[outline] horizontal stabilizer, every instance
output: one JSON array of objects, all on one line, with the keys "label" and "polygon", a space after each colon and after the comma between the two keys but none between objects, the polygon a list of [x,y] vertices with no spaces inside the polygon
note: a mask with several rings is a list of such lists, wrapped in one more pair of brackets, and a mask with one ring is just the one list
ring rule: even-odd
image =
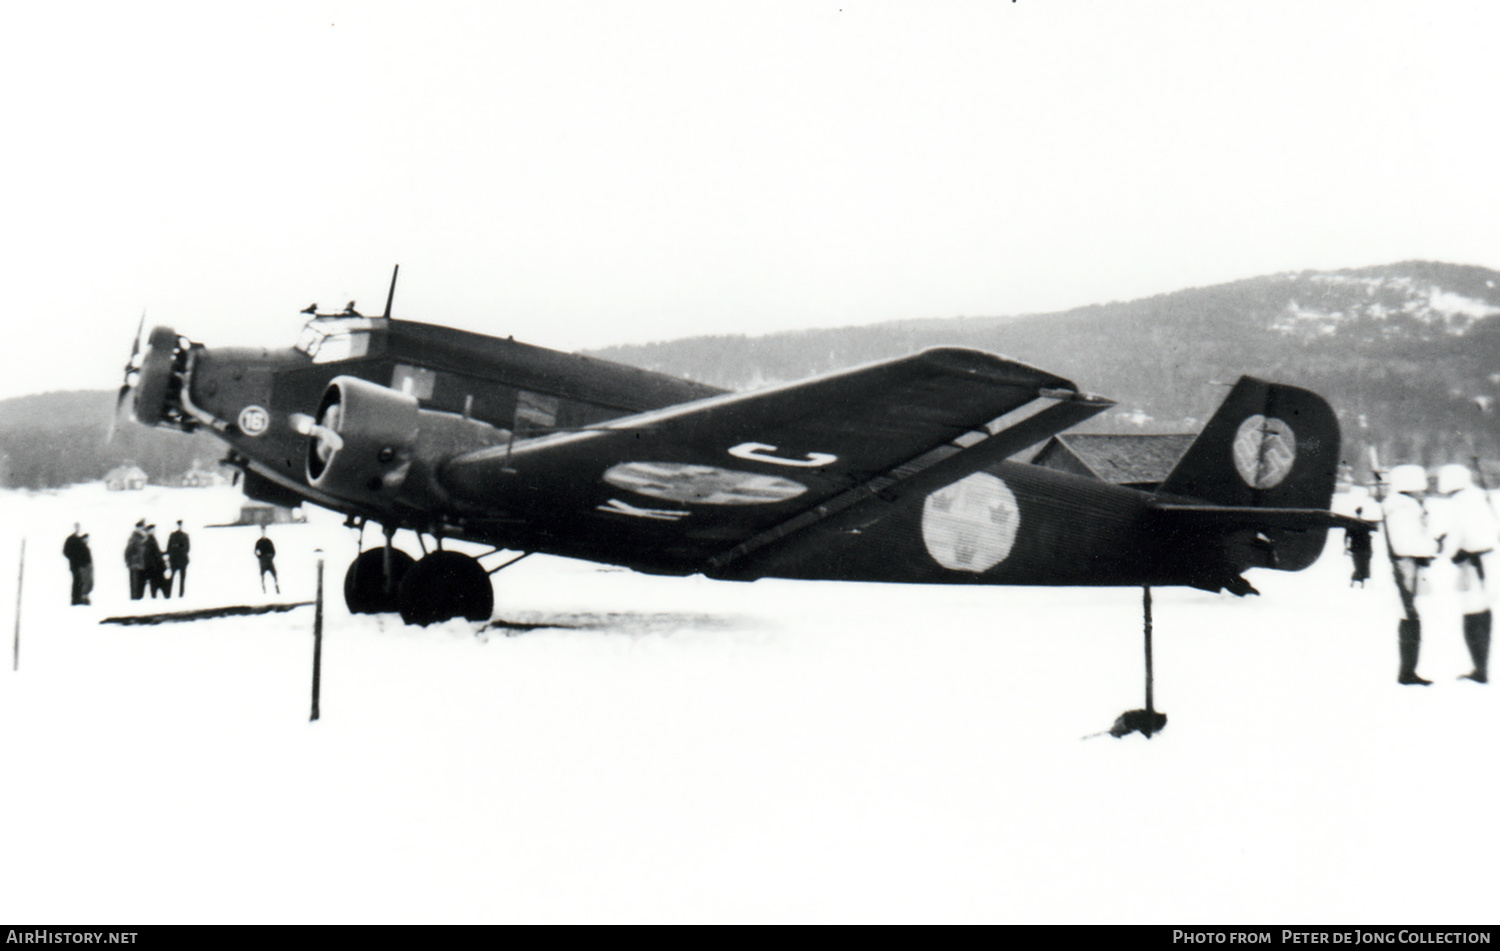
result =
[{"label": "horizontal stabilizer", "polygon": [[1369,531],[1374,527],[1370,522],[1320,509],[1237,507],[1175,504],[1156,502],[1151,505],[1152,510],[1170,515],[1186,524],[1218,531],[1267,528],[1288,531],[1301,531],[1339,528],[1350,531]]}]

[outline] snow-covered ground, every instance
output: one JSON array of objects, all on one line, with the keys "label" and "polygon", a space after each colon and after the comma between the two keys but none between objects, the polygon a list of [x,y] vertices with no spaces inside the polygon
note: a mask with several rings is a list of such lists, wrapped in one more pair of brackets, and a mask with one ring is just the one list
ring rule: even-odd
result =
[{"label": "snow-covered ground", "polygon": [[[98,624],[131,608],[120,554],[134,520],[185,521],[194,541],[186,608],[261,602],[249,528],[204,529],[237,513],[234,489],[155,489],[128,494],[84,486],[56,494],[0,493],[0,630],[9,646],[19,538],[28,538],[19,671],[0,670],[0,907],[9,919],[77,924],[176,922],[904,921],[1483,924],[1495,919],[1497,689],[1454,679],[1469,668],[1452,599],[1432,596],[1421,668],[1433,687],[1397,687],[1394,594],[1382,560],[1367,591],[1347,587],[1348,563],[1336,549],[1303,574],[1253,573],[1260,599],[1163,588],[1155,592],[1156,703],[1172,720],[1159,737],[1087,738],[1142,701],[1140,591],[1126,589],[947,588],[658,578],[537,556],[497,574],[497,616],[530,627],[477,634],[469,622],[411,630],[394,618],[348,617],[338,591],[356,539],[333,515],[312,511],[309,525],[272,527],[287,602],[313,597],[317,547],[326,550],[328,590],[321,721],[308,722],[313,610],[149,627]],[[92,607],[71,608],[61,544],[76,519],[90,532],[99,579]]]}]

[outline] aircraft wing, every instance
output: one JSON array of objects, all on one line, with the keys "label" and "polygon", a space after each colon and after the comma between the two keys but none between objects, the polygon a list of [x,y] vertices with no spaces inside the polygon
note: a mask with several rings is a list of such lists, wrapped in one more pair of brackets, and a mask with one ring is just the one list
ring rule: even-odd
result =
[{"label": "aircraft wing", "polygon": [[1112,405],[1110,401],[1080,393],[1070,381],[1017,362],[974,350],[944,348],[761,391],[724,395],[627,417],[589,428],[471,452],[444,463],[441,480],[457,498],[534,533],[516,545],[674,573],[704,570],[823,519],[857,517],[860,508],[942,479],[955,479],[1025,448]]}]

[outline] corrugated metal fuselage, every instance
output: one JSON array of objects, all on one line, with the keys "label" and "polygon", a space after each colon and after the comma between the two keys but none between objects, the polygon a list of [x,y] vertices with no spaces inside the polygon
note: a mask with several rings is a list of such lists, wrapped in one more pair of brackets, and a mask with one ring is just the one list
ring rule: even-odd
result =
[{"label": "corrugated metal fuselage", "polygon": [[[765,577],[821,580],[1038,585],[1189,584],[1216,590],[1232,584],[1247,567],[1276,567],[1269,547],[1256,531],[1212,528],[1155,508],[1156,495],[1090,478],[1015,462],[997,462],[939,484],[902,491],[902,486],[834,517],[813,517],[747,547],[708,506],[681,523],[627,518],[628,527],[597,518],[604,492],[616,491],[595,480],[559,497],[533,493],[531,504],[516,507],[503,490],[477,498],[455,491],[447,504],[428,511],[369,507],[316,490],[306,476],[309,440],[297,418],[314,412],[329,382],[340,375],[359,378],[419,400],[423,409],[464,415],[518,440],[710,397],[723,391],[648,371],[431,325],[382,320],[373,322],[366,352],[321,363],[302,350],[209,349],[184,342],[176,353],[167,414],[155,422],[188,427],[208,424],[231,446],[231,459],[252,474],[246,489],[276,502],[295,497],[382,523],[507,547],[619,564],[642,571],[747,580]],[[802,510],[788,501],[788,520]],[[1323,538],[1303,535],[1315,547]]]},{"label": "corrugated metal fuselage", "polygon": [[1191,584],[1217,589],[1223,581],[1261,563],[1252,533],[1195,533],[1179,527],[1168,514],[1152,510],[1150,493],[1016,462],[999,462],[937,491],[899,501],[858,527],[824,531],[816,527],[729,567],[726,576],[930,583],[1112,586],[1154,584]]}]

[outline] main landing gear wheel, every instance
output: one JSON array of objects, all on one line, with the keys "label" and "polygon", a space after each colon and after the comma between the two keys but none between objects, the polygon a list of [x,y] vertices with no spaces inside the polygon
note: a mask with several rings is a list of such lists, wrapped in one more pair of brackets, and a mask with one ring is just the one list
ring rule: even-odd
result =
[{"label": "main landing gear wheel", "polygon": [[402,580],[416,563],[412,557],[399,549],[391,549],[391,583],[388,589],[385,583],[385,548],[373,548],[361,552],[347,570],[344,582],[344,593],[347,607],[351,614],[371,614],[393,612],[398,609],[398,594]]},{"label": "main landing gear wheel", "polygon": [[459,552],[438,550],[429,553],[414,565],[400,584],[397,601],[402,618],[407,624],[426,625],[460,617],[473,621],[486,621],[491,618],[494,606],[494,596],[489,576],[477,560]]}]

